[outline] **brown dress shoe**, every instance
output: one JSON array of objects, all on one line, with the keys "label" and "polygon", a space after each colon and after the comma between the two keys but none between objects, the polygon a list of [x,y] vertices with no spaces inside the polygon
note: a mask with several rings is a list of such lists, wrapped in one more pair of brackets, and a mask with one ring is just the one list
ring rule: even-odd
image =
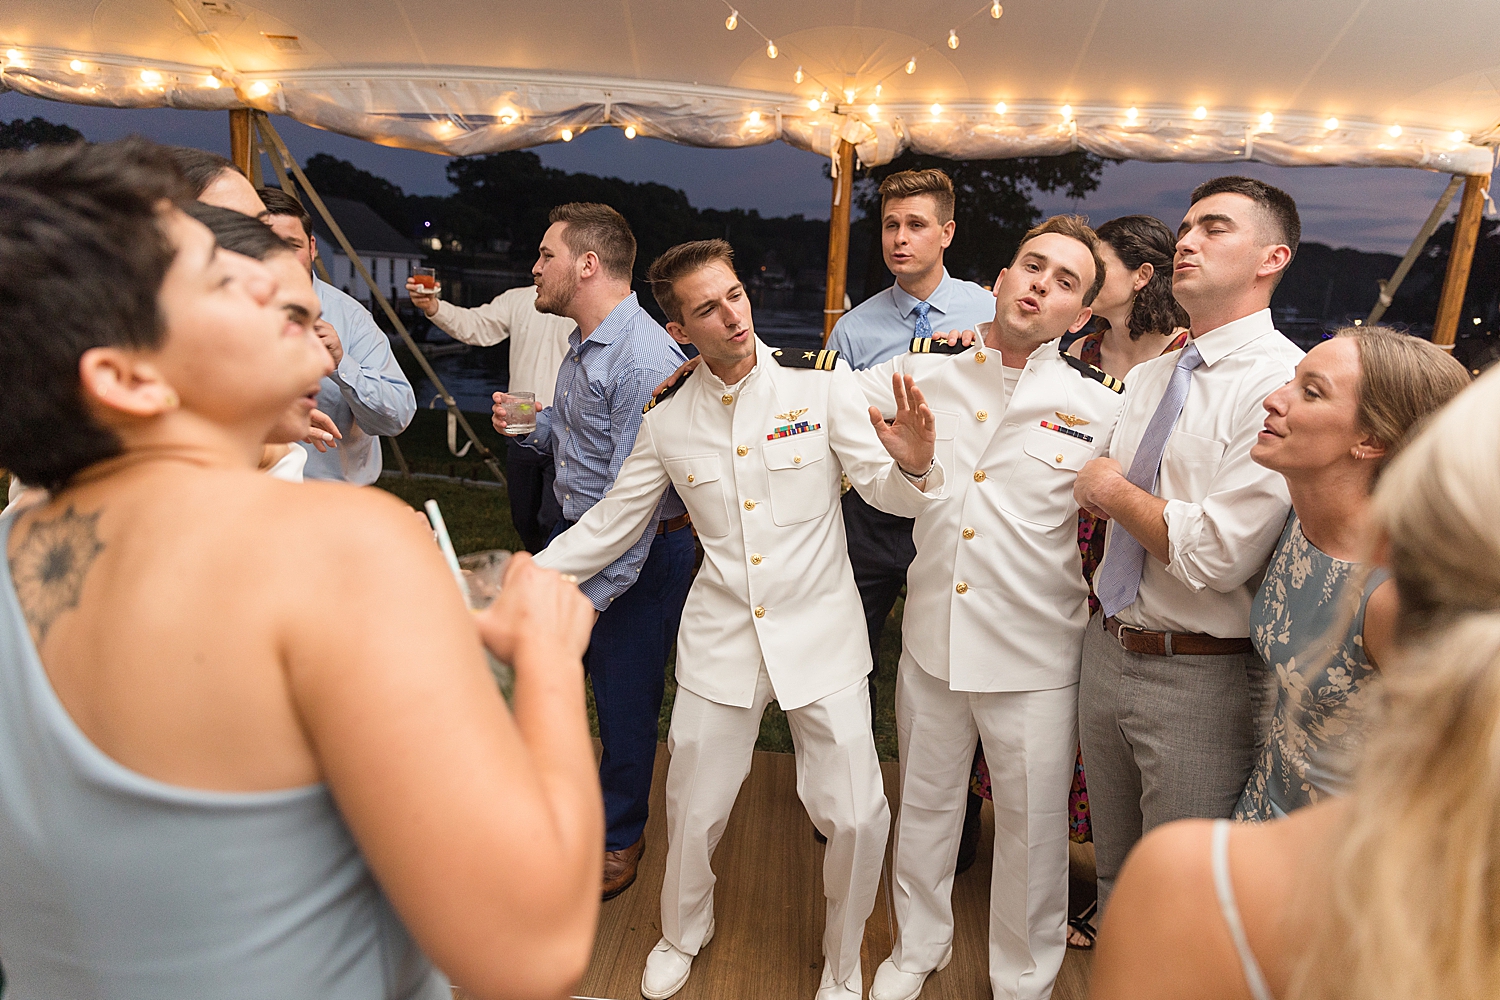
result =
[{"label": "brown dress shoe", "polygon": [[637,876],[638,865],[644,849],[644,836],[628,847],[618,851],[606,851],[604,855],[602,892],[602,900],[608,900],[618,895],[633,884]]}]

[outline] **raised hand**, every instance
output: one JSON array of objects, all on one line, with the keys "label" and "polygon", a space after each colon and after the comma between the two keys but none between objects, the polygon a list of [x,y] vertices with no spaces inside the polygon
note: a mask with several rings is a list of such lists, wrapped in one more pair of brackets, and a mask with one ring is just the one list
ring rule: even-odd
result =
[{"label": "raised hand", "polygon": [[417,283],[414,279],[409,277],[405,287],[413,304],[429,318],[433,317],[438,310],[439,296],[437,290]]},{"label": "raised hand", "polygon": [[665,391],[673,386],[682,378],[693,371],[702,362],[702,356],[698,355],[685,361],[682,365],[653,390],[653,397]]},{"label": "raised hand", "polygon": [[888,426],[877,408],[870,407],[869,412],[872,424],[882,444],[902,469],[914,475],[922,474],[932,465],[935,448],[935,419],[913,377],[897,373],[892,376],[893,393],[896,403],[896,414],[893,422]]},{"label": "raised hand", "polygon": [[337,447],[337,441],[342,439],[342,434],[332,419],[321,410],[313,409],[310,415],[310,430],[308,436],[302,440],[315,446],[320,453]]}]

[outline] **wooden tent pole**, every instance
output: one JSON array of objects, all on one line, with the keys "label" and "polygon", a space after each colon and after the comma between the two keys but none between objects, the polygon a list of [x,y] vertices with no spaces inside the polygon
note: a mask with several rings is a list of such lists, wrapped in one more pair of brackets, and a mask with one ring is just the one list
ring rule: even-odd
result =
[{"label": "wooden tent pole", "polygon": [[1432,342],[1443,347],[1454,344],[1469,278],[1471,265],[1478,238],[1483,206],[1489,183],[1489,175],[1468,175],[1466,179],[1445,277],[1433,330]]},{"label": "wooden tent pole", "polygon": [[825,345],[836,322],[844,313],[850,231],[850,204],[852,197],[853,163],[854,146],[840,138],[839,142],[837,176],[833,179],[829,234],[823,340]]},{"label": "wooden tent pole", "polygon": [[252,175],[252,164],[255,146],[252,129],[252,111],[247,108],[229,110],[231,156],[231,160],[240,171],[249,179]]}]

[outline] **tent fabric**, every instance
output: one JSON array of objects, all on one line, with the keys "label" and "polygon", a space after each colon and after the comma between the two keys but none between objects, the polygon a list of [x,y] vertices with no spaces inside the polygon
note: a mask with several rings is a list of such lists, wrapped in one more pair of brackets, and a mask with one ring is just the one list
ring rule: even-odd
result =
[{"label": "tent fabric", "polygon": [[459,156],[526,148],[599,127],[616,127],[691,145],[735,148],[778,140],[831,156],[838,137],[852,142],[867,166],[886,162],[906,149],[961,159],[1053,155],[1080,148],[1109,157],[1164,161],[1257,161],[1283,165],[1405,166],[1488,175],[1500,136],[1500,10],[1493,0],[1449,0],[1442,8],[1385,0],[1266,0],[1258,4],[1170,0],[1012,0],[995,19],[993,2],[942,0],[919,5],[842,1],[744,0],[729,31],[725,0],[551,0],[544,4],[466,0],[370,0],[357,5],[288,0],[8,0],[0,20],[0,88],[62,101],[130,107],[255,108],[379,143]]}]

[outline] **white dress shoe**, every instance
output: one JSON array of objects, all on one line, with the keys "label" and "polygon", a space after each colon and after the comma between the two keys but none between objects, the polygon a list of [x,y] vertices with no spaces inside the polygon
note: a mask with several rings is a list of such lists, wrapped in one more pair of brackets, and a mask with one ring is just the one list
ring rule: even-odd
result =
[{"label": "white dress shoe", "polygon": [[869,994],[870,1000],[915,1000],[920,994],[927,978],[934,971],[941,971],[950,963],[952,956],[951,946],[934,970],[916,973],[903,972],[897,968],[892,958],[887,958],[879,967]]},{"label": "white dress shoe", "polygon": [[814,1000],[862,1000],[863,990],[861,964],[857,962],[851,974],[841,983],[834,982],[831,963],[825,958],[821,983]]},{"label": "white dress shoe", "polygon": [[[640,988],[642,996],[650,1000],[667,1000],[680,990],[689,976],[694,956],[686,954],[670,943],[666,938],[662,938],[648,956]],[[701,947],[707,945],[713,936],[715,928],[712,920]]]}]

